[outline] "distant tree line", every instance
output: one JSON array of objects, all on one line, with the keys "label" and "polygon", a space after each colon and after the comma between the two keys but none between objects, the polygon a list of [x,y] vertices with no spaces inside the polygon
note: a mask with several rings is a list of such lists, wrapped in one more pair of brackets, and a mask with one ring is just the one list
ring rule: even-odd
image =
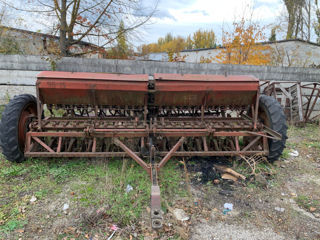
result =
[{"label": "distant tree line", "polygon": [[187,49],[214,48],[216,47],[216,38],[215,34],[213,30],[203,30],[199,29],[191,35],[186,38],[180,36],[174,37],[171,33],[167,33],[164,38],[159,38],[157,42],[149,44],[144,44],[138,48],[138,52],[142,55],[145,55],[149,53],[163,52],[167,52],[169,54],[169,58],[171,58],[173,54]]}]

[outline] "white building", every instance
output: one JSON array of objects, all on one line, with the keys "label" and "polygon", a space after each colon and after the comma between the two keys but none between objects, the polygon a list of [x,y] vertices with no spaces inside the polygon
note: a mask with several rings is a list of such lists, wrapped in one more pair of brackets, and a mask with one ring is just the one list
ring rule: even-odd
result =
[{"label": "white building", "polygon": [[[272,65],[279,66],[304,67],[309,67],[312,65],[320,66],[320,45],[310,42],[298,39],[293,39],[291,40],[283,40],[272,42],[265,42],[260,44],[266,45],[271,47],[272,51],[271,55],[273,61]],[[179,53],[180,59],[182,59],[186,62],[199,63],[203,60],[207,59],[211,59],[213,63],[218,63],[216,57],[220,52],[222,48],[210,48],[208,49],[184,50]],[[168,61],[168,54],[164,52],[160,53],[150,53],[144,57],[145,60],[164,61]]]}]

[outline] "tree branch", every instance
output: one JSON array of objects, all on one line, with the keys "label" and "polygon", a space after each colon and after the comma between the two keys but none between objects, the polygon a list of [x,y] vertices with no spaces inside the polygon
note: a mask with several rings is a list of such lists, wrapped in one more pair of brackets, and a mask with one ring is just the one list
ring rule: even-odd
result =
[{"label": "tree branch", "polygon": [[80,42],[93,28],[99,21],[104,14],[105,12],[109,7],[113,1],[114,0],[110,0],[109,2],[103,10],[102,12],[95,21],[87,30],[80,38],[73,42],[71,43],[74,44]]}]

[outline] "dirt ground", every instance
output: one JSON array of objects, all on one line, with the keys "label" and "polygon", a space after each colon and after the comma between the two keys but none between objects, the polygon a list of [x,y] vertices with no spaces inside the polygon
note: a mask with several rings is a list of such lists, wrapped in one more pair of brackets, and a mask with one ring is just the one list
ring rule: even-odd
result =
[{"label": "dirt ground", "polygon": [[[119,227],[111,239],[201,239],[205,240],[238,239],[320,239],[320,130],[318,125],[308,125],[303,128],[289,127],[287,146],[282,159],[271,165],[263,162],[257,165],[255,177],[246,163],[222,159],[192,159],[186,162],[188,178],[181,161],[171,161],[160,174],[161,189],[164,217],[164,228],[157,232],[151,230],[149,225],[149,204],[150,184],[147,174],[131,160],[124,161],[124,166],[120,160],[90,160],[68,159],[56,160],[48,159],[42,160],[32,159],[20,164],[11,164],[1,157],[0,166],[0,239],[107,239],[113,232],[112,224]],[[222,162],[236,171],[246,176],[247,180],[235,182],[221,179],[219,174],[212,166]],[[182,209],[189,220],[179,221],[174,215],[175,209]],[[233,203],[233,209],[228,212],[224,210],[224,203]],[[300,156],[290,156],[293,150],[297,151]],[[187,184],[189,178],[191,183]]]}]

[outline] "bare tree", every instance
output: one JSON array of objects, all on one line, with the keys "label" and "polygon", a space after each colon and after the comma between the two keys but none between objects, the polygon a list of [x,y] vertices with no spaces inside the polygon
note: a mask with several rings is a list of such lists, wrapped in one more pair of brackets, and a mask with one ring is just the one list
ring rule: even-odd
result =
[{"label": "bare tree", "polygon": [[315,33],[317,36],[317,43],[320,44],[320,10],[318,4],[318,0],[315,1],[316,13],[316,20],[314,24],[314,29]]},{"label": "bare tree", "polygon": [[121,20],[125,21],[126,28],[122,32],[130,32],[145,24],[152,16],[156,8],[158,0],[154,0],[154,8],[144,8],[141,0],[32,0],[27,8],[21,7],[21,4],[27,2],[22,0],[17,1],[9,0],[0,0],[0,2],[4,3],[15,10],[27,12],[42,16],[47,19],[54,19],[54,31],[57,35],[59,31],[60,47],[60,52],[61,56],[65,56],[72,55],[70,49],[75,45],[84,40],[88,41],[102,47],[106,46],[114,41],[119,35],[118,27]]},{"label": "bare tree", "polygon": [[287,34],[286,38],[289,39],[296,38],[296,37],[298,33],[299,25],[301,22],[302,7],[305,1],[306,0],[283,0],[288,13],[288,21]]},{"label": "bare tree", "polygon": [[5,24],[6,18],[6,8],[4,4],[0,4],[0,26],[3,26],[4,22]]},{"label": "bare tree", "polygon": [[286,38],[289,39],[294,39],[299,38],[304,39],[310,41],[311,36],[312,16],[312,6],[311,2],[314,0],[283,0],[284,3],[288,14],[287,25],[287,31]]},{"label": "bare tree", "polygon": [[307,40],[310,41],[311,37],[311,32],[312,24],[311,20],[312,10],[312,5],[311,0],[306,0],[305,8],[306,16],[305,24],[307,29]]}]

